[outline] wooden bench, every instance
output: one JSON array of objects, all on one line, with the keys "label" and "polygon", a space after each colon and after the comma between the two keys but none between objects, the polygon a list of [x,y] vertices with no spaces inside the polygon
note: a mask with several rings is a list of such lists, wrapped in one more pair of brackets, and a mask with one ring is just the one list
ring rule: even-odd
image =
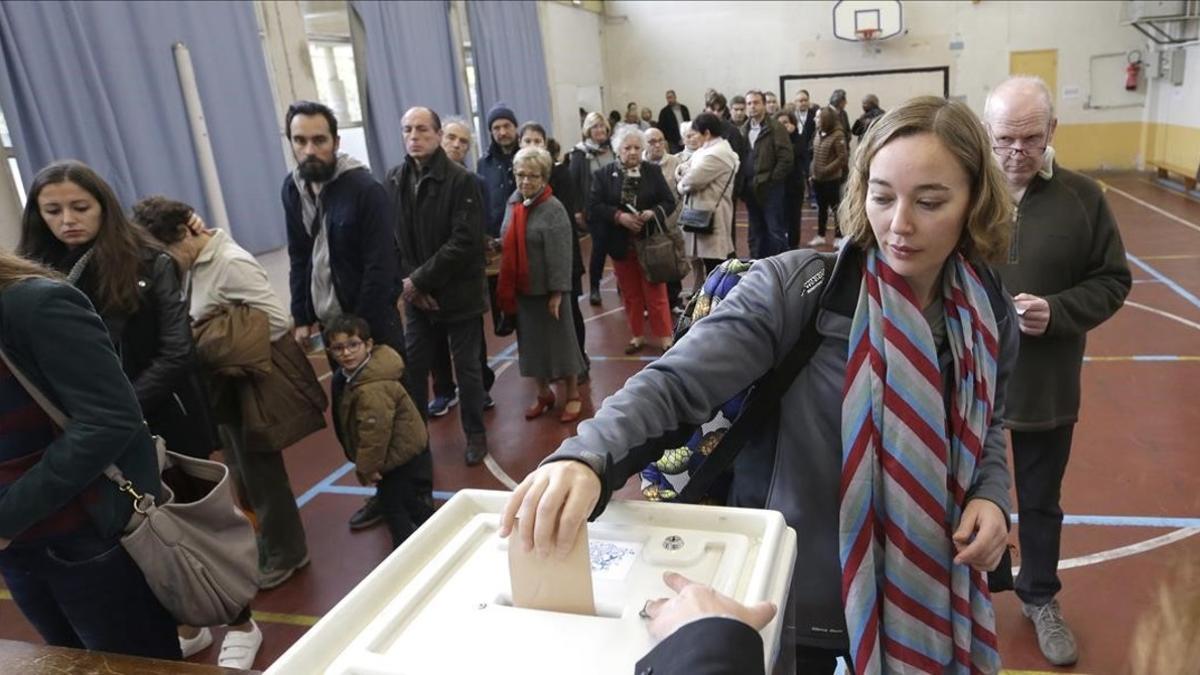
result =
[{"label": "wooden bench", "polygon": [[1178,177],[1188,191],[1196,190],[1197,184],[1197,175],[1200,170],[1189,170],[1179,166],[1165,162],[1151,161],[1150,165],[1154,167],[1159,178],[1165,180],[1170,180],[1173,175]]},{"label": "wooden bench", "polygon": [[33,644],[0,639],[0,674],[45,675],[68,673],[103,673],[115,675],[235,675],[240,674],[251,675],[252,671],[243,671],[185,662],[165,661]]}]

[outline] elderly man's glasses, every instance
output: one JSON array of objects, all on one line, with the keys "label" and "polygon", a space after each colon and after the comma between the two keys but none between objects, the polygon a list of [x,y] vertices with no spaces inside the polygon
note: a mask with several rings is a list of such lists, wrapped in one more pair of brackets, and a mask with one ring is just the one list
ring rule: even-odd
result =
[{"label": "elderly man's glasses", "polygon": [[1047,147],[1048,132],[1019,139],[1008,137],[1003,137],[995,139],[992,149],[997,155],[1007,155],[1012,156],[1023,155],[1027,157],[1036,157],[1041,155]]}]

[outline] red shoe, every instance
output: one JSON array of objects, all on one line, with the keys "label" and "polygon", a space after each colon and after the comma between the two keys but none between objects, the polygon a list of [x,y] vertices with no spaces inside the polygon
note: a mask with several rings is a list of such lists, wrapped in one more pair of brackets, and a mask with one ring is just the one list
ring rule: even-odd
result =
[{"label": "red shoe", "polygon": [[568,399],[565,404],[563,411],[560,416],[559,421],[565,424],[576,422],[582,416],[582,401],[579,397]]},{"label": "red shoe", "polygon": [[535,419],[554,407],[556,400],[552,390],[546,398],[539,394],[534,404],[525,410],[525,419],[530,420]]}]

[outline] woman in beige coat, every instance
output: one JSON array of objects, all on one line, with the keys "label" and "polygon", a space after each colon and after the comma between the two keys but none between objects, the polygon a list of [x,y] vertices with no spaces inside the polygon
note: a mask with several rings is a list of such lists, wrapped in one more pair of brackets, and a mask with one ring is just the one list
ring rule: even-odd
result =
[{"label": "woman in beige coat", "polygon": [[713,228],[709,233],[684,232],[685,252],[692,259],[695,287],[700,288],[709,272],[734,253],[731,235],[734,219],[734,209],[732,201],[733,184],[739,164],[738,156],[727,141],[721,137],[720,119],[710,113],[702,113],[692,121],[692,130],[699,135],[703,145],[676,169],[677,189],[686,207],[711,211]]}]

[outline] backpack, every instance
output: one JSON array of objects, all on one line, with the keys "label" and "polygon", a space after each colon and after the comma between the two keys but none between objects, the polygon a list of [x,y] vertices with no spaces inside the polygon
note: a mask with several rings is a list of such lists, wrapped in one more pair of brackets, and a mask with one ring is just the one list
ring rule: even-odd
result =
[{"label": "backpack", "polygon": [[[664,437],[664,448],[659,459],[645,466],[641,473],[642,496],[649,501],[695,503],[724,503],[724,495],[713,489],[719,482],[727,486],[727,470],[753,430],[777,407],[782,397],[820,344],[820,337],[815,328],[815,315],[795,345],[781,364],[718,407],[708,421],[694,427]],[[707,276],[701,290],[690,301],[675,331],[676,341],[686,334],[694,324],[710,314],[751,269],[756,261],[731,259],[723,262]],[[837,254],[820,254],[825,266],[825,279],[830,276]],[[675,444],[683,437],[688,439],[681,445]]]}]

